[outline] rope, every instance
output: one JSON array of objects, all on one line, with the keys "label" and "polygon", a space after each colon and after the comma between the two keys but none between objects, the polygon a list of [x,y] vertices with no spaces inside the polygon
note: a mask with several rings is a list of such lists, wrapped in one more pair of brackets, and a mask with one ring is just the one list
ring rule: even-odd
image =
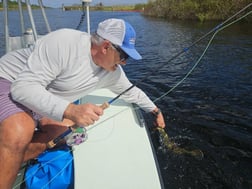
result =
[{"label": "rope", "polygon": [[80,28],[82,25],[83,24],[86,13],[85,12],[85,7],[84,9],[85,5],[85,2],[82,2],[82,13],[78,26],[77,25],[76,30],[80,30]]}]

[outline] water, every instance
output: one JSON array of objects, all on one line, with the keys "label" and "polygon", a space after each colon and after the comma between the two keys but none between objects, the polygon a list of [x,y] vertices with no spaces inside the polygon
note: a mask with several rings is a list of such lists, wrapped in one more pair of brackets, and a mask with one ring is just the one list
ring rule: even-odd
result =
[{"label": "water", "polygon": [[[165,117],[167,126],[166,131],[169,135],[179,146],[191,149],[201,149],[205,155],[201,161],[191,156],[174,154],[170,151],[160,148],[155,131],[152,132],[152,137],[156,150],[165,187],[174,189],[217,188],[245,189],[252,188],[252,97],[252,34],[251,23],[238,23],[219,33],[214,40],[200,63],[188,78],[179,86],[166,96],[156,102],[163,112]],[[155,100],[169,90],[187,74],[201,54],[208,41],[203,41],[186,53],[171,62],[166,62],[177,53],[191,44],[201,36],[218,24],[213,22],[202,24],[189,21],[185,22],[177,21],[169,22],[162,20],[146,18],[137,13],[117,12],[91,12],[91,31],[94,31],[99,22],[110,17],[122,18],[130,22],[135,28],[137,32],[137,48],[144,58],[138,62],[129,61],[124,68],[129,78],[134,82],[147,76],[147,78],[137,84],[154,100]],[[65,27],[74,28],[78,25],[81,11],[62,12],[58,10],[47,10],[52,29]],[[4,44],[3,30],[1,26],[0,35],[0,55],[4,54],[3,48]],[[15,24],[10,30],[12,35],[16,35],[20,30]],[[152,127],[152,117],[146,113],[145,117],[149,127]],[[150,75],[151,71],[164,63],[168,65]],[[38,29],[41,33],[45,33],[44,26],[40,19]],[[17,11],[12,11],[9,16],[18,20]],[[0,25],[3,26],[3,19],[2,12],[0,12]],[[35,15],[41,19],[40,14],[35,10]],[[83,30],[87,30],[84,25]]]}]

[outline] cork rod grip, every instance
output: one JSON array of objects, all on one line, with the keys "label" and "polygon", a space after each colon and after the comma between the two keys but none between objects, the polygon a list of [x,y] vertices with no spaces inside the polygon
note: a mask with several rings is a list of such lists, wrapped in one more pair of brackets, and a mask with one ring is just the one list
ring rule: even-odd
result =
[{"label": "cork rod grip", "polygon": [[[55,147],[56,144],[60,141],[66,136],[79,127],[77,125],[73,125],[75,126],[69,127],[69,129],[60,135],[56,138],[52,140],[47,143],[47,148],[51,149],[51,148]],[[105,102],[101,105],[99,106],[104,110],[108,108],[109,107],[109,103],[107,102]]]},{"label": "cork rod grip", "polygon": [[99,106],[104,110],[108,108],[109,107],[109,103],[107,102],[105,102],[101,105]]}]

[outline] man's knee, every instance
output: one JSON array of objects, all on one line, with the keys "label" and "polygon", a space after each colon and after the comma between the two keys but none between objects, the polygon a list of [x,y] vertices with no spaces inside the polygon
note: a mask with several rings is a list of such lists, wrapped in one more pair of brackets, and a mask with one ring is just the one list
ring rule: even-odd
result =
[{"label": "man's knee", "polygon": [[2,148],[6,148],[14,152],[23,152],[30,142],[31,141],[34,130],[34,126],[35,126],[33,119],[28,114],[24,113],[19,113],[11,116],[2,121],[0,125],[0,143]]}]

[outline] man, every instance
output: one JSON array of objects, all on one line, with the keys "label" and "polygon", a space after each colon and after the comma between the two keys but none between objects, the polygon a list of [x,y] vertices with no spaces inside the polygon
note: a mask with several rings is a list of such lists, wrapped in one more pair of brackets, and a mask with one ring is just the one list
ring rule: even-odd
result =
[{"label": "man", "polygon": [[[52,32],[38,40],[32,49],[22,49],[8,53],[0,59],[0,143],[0,188],[9,189],[12,185],[22,162],[35,157],[40,153],[46,149],[46,143],[51,139],[57,136],[63,130],[58,125],[63,125],[67,126],[73,124],[88,126],[96,122],[103,113],[103,109],[97,105],[91,104],[84,104],[78,105],[71,103],[98,88],[107,88],[118,94],[119,94],[132,85],[127,78],[120,65],[124,65],[128,57],[138,60],[142,58],[135,48],[135,39],[136,35],[132,26],[123,20],[119,19],[109,19],[102,22],[98,25],[97,32],[91,36],[86,33],[69,29],[63,29]],[[162,127],[166,127],[162,114],[152,101],[147,97],[145,93],[138,88],[134,87],[122,96],[125,101],[138,104],[141,108],[147,112],[153,112],[156,116],[156,125]],[[41,120],[41,125],[46,125],[57,126],[49,128],[46,136],[41,137],[36,135],[33,139],[35,124],[36,123],[34,113],[47,118]],[[61,122],[64,118],[68,122]]]}]

